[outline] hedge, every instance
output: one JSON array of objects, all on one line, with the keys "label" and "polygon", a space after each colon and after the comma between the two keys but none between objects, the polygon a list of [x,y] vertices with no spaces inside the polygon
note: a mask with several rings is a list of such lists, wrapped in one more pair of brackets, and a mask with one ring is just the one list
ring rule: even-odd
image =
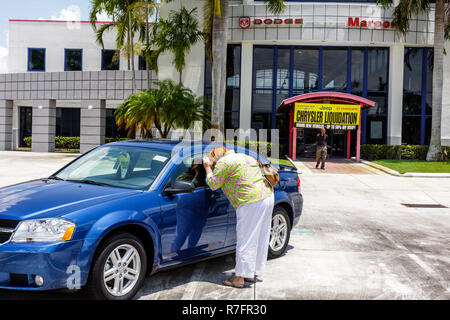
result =
[{"label": "hedge", "polygon": [[[64,149],[71,150],[80,149],[80,137],[68,137],[56,136],[55,139],[55,148],[58,149]],[[126,140],[126,138],[105,138],[105,143],[109,143],[118,141],[122,140]],[[31,147],[32,143],[32,137],[26,137],[25,139],[24,137],[24,142],[27,147]]]},{"label": "hedge", "polygon": [[[428,145],[385,145],[367,144],[365,145],[361,145],[361,157],[367,160],[381,160],[388,159],[399,160],[403,159],[410,160],[426,160],[426,156],[428,151]],[[443,146],[444,160],[450,160],[450,146]]]}]

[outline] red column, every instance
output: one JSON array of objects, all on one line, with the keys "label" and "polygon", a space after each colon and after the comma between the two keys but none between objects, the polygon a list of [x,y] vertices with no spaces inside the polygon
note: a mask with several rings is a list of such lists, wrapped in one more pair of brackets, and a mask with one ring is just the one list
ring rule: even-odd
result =
[{"label": "red column", "polygon": [[289,133],[289,157],[292,158],[293,150],[293,143],[292,139],[293,131],[293,117],[294,111],[291,104],[290,116]]},{"label": "red column", "polygon": [[297,129],[295,126],[292,131],[293,146],[292,149],[292,159],[295,160],[296,160],[296,144],[297,138],[296,140],[297,136]]},{"label": "red column", "polygon": [[347,153],[346,158],[349,159],[350,159],[350,158],[351,152],[350,154],[351,146],[351,130],[347,130]]},{"label": "red column", "polygon": [[360,154],[361,136],[361,124],[362,112],[362,108],[363,104],[361,102],[360,107],[360,117],[359,124],[357,130],[357,137],[356,154],[356,162],[359,163],[360,161]]}]

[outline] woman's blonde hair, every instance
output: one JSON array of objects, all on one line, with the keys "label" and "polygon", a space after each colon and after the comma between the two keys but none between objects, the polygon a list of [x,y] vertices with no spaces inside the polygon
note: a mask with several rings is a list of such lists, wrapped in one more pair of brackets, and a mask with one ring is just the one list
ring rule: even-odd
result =
[{"label": "woman's blonde hair", "polygon": [[209,158],[215,163],[222,157],[223,157],[228,150],[224,147],[223,146],[219,146],[210,151]]}]

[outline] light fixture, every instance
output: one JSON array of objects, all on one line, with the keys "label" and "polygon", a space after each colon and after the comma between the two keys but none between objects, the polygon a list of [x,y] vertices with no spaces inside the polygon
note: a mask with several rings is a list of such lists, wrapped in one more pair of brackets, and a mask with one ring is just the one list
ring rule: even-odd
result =
[{"label": "light fixture", "polygon": [[93,108],[92,104],[91,106],[90,104],[88,107],[88,110],[92,110]]},{"label": "light fixture", "polygon": [[37,286],[41,287],[42,285],[43,287],[44,281],[44,280],[42,276],[36,275],[34,279]]},{"label": "light fixture", "polygon": [[43,108],[42,104],[41,106],[40,104],[38,107],[38,110],[42,110]]}]

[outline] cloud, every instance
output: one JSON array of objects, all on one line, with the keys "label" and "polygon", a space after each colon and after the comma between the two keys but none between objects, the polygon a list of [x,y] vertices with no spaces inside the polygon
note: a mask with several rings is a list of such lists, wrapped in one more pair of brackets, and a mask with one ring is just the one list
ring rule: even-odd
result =
[{"label": "cloud", "polygon": [[62,9],[61,9],[57,15],[53,15],[51,16],[51,20],[76,21],[80,21],[81,19],[81,9],[79,6],[75,5],[71,5],[66,8]]},{"label": "cloud", "polygon": [[101,22],[105,22],[112,21],[112,18],[104,12],[97,14],[97,20]]},{"label": "cloud", "polygon": [[[3,73],[7,73],[8,71],[8,54],[9,52],[8,47],[4,47],[5,46],[0,46],[0,74]],[[9,42],[9,32],[6,32],[6,36],[7,40],[6,39],[7,46],[8,46]]]}]

